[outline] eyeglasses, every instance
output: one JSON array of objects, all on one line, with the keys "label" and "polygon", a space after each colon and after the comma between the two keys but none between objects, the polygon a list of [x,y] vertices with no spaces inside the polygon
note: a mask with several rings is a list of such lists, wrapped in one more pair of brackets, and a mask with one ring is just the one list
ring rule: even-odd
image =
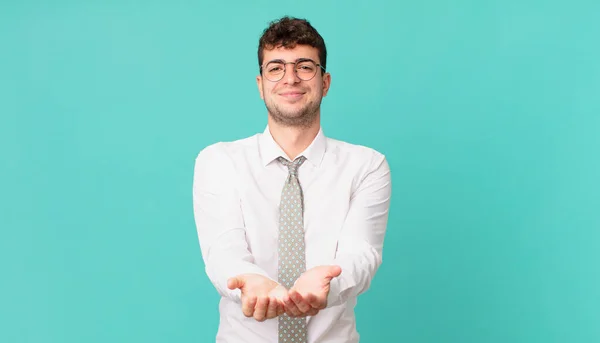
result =
[{"label": "eyeglasses", "polygon": [[275,82],[280,81],[284,76],[286,72],[286,64],[294,64],[294,73],[300,80],[307,81],[311,80],[316,74],[319,67],[325,72],[325,68],[311,59],[306,58],[302,58],[292,62],[286,62],[282,60],[275,60],[268,62],[265,66],[260,68],[262,75],[270,81]]}]

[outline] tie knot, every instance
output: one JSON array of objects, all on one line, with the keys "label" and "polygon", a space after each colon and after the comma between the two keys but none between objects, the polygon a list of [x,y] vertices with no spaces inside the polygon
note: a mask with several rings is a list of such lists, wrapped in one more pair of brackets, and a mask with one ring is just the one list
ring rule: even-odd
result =
[{"label": "tie knot", "polygon": [[283,164],[284,166],[288,167],[289,173],[294,176],[297,176],[298,170],[299,167],[304,163],[306,159],[304,156],[301,156],[297,158],[292,162],[291,162],[286,159],[282,157],[278,158],[279,162]]}]

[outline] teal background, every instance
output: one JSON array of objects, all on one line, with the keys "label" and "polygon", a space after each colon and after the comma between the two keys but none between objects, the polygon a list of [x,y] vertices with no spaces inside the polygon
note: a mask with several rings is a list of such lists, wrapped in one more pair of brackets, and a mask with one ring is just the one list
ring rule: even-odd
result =
[{"label": "teal background", "polygon": [[243,138],[265,129],[266,112],[255,85],[257,70],[256,49],[259,36],[270,20],[285,14],[307,17],[324,36],[329,50],[328,69],[332,74],[332,89],[323,104],[323,126],[327,136],[373,147],[387,155],[393,172],[393,197],[383,264],[369,291],[360,297],[357,312],[361,342],[591,343],[600,341],[600,44],[600,1],[414,1],[410,2],[274,1],[3,1],[0,6],[0,342],[213,342],[218,323],[217,294],[205,275],[193,222],[191,188],[194,159],[199,150],[215,141]]}]

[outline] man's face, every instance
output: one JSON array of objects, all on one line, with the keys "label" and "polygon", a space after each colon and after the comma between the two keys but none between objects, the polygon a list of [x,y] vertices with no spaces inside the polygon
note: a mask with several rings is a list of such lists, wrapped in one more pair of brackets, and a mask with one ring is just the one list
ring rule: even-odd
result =
[{"label": "man's face", "polygon": [[[320,112],[320,105],[322,98],[327,95],[331,78],[329,73],[322,74],[322,69],[317,67],[316,75],[311,79],[307,81],[300,79],[294,71],[294,64],[285,64],[285,73],[280,81],[273,82],[266,78],[264,68],[262,75],[257,76],[257,83],[261,97],[274,121],[285,126],[306,126],[312,124]],[[318,49],[305,45],[298,45],[292,49],[278,47],[270,50],[264,49],[263,68],[272,60],[281,60],[287,62],[294,62],[300,59],[310,59],[319,64]]]}]

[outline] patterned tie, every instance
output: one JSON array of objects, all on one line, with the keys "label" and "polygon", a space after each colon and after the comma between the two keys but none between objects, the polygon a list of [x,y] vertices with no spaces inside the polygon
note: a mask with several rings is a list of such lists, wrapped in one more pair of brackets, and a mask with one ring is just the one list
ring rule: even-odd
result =
[{"label": "patterned tie", "polygon": [[[280,205],[280,224],[278,244],[278,281],[289,290],[294,283],[305,270],[305,248],[303,218],[303,195],[298,179],[298,168],[307,159],[302,156],[291,162],[279,156],[278,161],[288,168],[289,172],[288,177],[283,188]],[[307,343],[306,318],[293,318],[284,314],[279,317],[278,333],[279,337],[279,343]]]}]

